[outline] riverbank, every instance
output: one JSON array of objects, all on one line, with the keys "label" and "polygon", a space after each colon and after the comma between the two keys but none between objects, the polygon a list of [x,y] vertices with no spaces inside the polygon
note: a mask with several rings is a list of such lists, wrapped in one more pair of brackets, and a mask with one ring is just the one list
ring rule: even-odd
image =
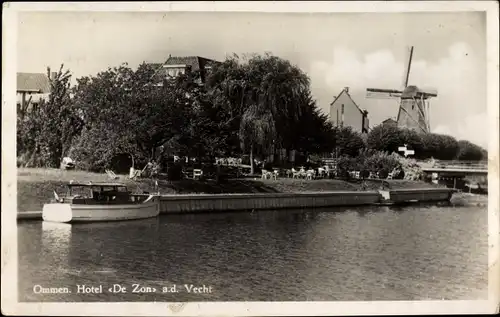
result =
[{"label": "riverbank", "polygon": [[476,207],[487,207],[488,203],[488,195],[477,194],[473,194],[464,192],[454,193],[451,203],[457,205],[464,205]]},{"label": "riverbank", "polygon": [[[348,181],[332,179],[307,180],[301,179],[280,178],[276,180],[264,180],[252,178],[229,179],[222,183],[217,183],[212,180],[199,181],[195,180],[184,180],[172,182],[162,179],[158,180],[158,192],[164,195],[187,194],[227,194],[236,193],[240,194],[263,193],[293,193],[339,191],[364,191],[381,189],[381,180],[367,180],[363,182],[359,180]],[[66,171],[58,169],[36,169],[18,168],[17,173],[18,177],[17,184],[18,212],[41,210],[44,204],[53,197],[53,192],[64,192],[66,184],[71,180],[81,182],[106,182],[113,181],[105,174],[93,173],[82,171]],[[131,180],[122,174],[116,181],[126,184],[130,190],[140,192],[145,191],[156,192],[154,181],[147,179],[136,181]],[[434,184],[403,180],[385,180],[384,182],[392,189],[408,189],[442,187]]]}]

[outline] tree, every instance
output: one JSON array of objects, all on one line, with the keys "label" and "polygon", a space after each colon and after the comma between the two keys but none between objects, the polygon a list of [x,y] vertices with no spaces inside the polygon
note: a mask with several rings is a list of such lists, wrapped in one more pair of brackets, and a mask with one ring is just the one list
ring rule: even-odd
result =
[{"label": "tree", "polygon": [[458,150],[458,143],[453,137],[440,134],[428,133],[423,135],[422,136],[424,157],[428,158],[432,157],[436,159],[446,160],[450,160],[454,158]]},{"label": "tree", "polygon": [[472,143],[472,142],[465,140],[461,140],[457,142],[458,144],[458,149],[456,154],[455,159],[460,160],[484,160],[488,158],[487,153],[487,151],[479,146]]},{"label": "tree", "polygon": [[158,87],[151,81],[154,71],[148,64],[141,64],[135,72],[125,64],[119,67],[111,68],[94,76],[81,78],[74,90],[75,98],[75,103],[84,119],[85,130],[78,141],[75,151],[80,160],[85,161],[84,165],[93,169],[101,169],[107,166],[115,155],[127,153],[132,157],[133,161],[144,164],[155,157],[157,148],[178,149],[186,132],[188,126],[187,122],[191,114],[190,101],[183,86],[181,81],[165,81],[163,87]]},{"label": "tree", "polygon": [[255,150],[266,155],[273,149],[284,147],[288,148],[294,145],[289,136],[300,113],[300,99],[303,95],[308,93],[309,85],[309,78],[299,68],[288,61],[266,53],[264,56],[254,55],[247,61],[241,61],[238,56],[234,56],[215,68],[208,81],[210,87],[212,87],[216,95],[216,100],[222,100],[230,111],[233,123],[239,122],[239,136],[241,148],[250,153],[251,174],[254,172],[253,157]]},{"label": "tree", "polygon": [[187,155],[196,157],[200,159],[209,157],[212,162],[215,156],[224,155],[231,155],[235,153],[238,139],[234,132],[239,127],[233,124],[234,118],[231,113],[231,109],[227,109],[227,104],[218,102],[214,100],[217,95],[210,93],[204,85],[195,84],[196,74],[191,73],[179,78],[187,94],[190,105],[185,112],[188,116],[186,132],[182,141],[185,146],[184,151]]},{"label": "tree", "polygon": [[390,125],[378,125],[371,130],[368,135],[367,140],[367,144],[368,148],[391,153],[392,152],[397,152],[399,147],[404,145],[405,139],[402,134],[400,129],[396,126]]},{"label": "tree", "polygon": [[404,145],[415,151],[415,158],[420,159],[424,159],[433,157],[437,159],[450,160],[454,158],[458,150],[458,144],[454,137],[446,135],[431,133],[418,133],[411,129],[398,128],[397,126],[387,125],[379,125],[372,129],[369,134],[367,140],[368,148],[375,149],[380,151],[395,152],[399,152],[398,148]]},{"label": "tree", "polygon": [[360,151],[364,149],[365,145],[363,140],[359,132],[353,130],[352,127],[346,126],[342,127],[335,127],[334,130],[336,148],[339,150],[337,154],[341,156],[345,155],[353,157],[353,156],[357,156]]},{"label": "tree", "polygon": [[[414,150],[414,155],[411,157],[418,158],[425,158],[425,150],[422,138],[423,135],[412,129],[400,129],[400,146],[406,145],[408,149]],[[398,147],[398,154],[404,154],[400,152]]]},{"label": "tree", "polygon": [[69,70],[63,71],[64,64],[62,65],[54,78],[50,77],[50,71],[47,69],[50,85],[50,92],[47,100],[42,100],[39,105],[38,110],[29,112],[19,120],[19,127],[18,131],[23,135],[18,134],[20,142],[20,150],[29,156],[25,166],[35,166],[58,167],[63,157],[68,154],[73,138],[79,134],[82,128],[82,120],[76,111],[71,101],[70,94],[70,83],[71,75]]},{"label": "tree", "polygon": [[335,132],[333,126],[329,120],[327,115],[322,113],[320,109],[316,106],[316,102],[312,98],[311,94],[309,93],[302,97],[300,114],[298,119],[290,130],[290,134],[287,139],[294,145],[295,149],[307,154],[310,153],[316,154],[331,153],[335,147]]}]

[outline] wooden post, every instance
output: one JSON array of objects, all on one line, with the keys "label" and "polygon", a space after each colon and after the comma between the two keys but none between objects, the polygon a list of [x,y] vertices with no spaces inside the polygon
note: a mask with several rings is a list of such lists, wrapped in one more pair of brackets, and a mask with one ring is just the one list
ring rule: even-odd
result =
[{"label": "wooden post", "polygon": [[452,188],[456,189],[456,177],[453,178],[454,182],[454,187]]},{"label": "wooden post", "polygon": [[26,92],[22,92],[22,98],[21,109],[25,110],[23,109],[25,109],[26,99]]}]

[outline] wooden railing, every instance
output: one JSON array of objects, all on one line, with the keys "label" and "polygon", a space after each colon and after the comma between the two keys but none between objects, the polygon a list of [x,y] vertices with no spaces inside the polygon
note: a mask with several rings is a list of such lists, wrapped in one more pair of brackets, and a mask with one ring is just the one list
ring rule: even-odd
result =
[{"label": "wooden railing", "polygon": [[452,169],[475,169],[473,170],[482,169],[487,170],[488,168],[488,162],[486,161],[467,161],[447,160],[438,160],[440,161],[436,161],[433,167],[435,168]]}]

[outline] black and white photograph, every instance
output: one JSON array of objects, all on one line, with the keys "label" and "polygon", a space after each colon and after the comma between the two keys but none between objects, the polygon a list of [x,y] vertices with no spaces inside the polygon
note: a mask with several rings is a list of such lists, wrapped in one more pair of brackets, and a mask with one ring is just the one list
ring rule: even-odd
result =
[{"label": "black and white photograph", "polygon": [[207,2],[5,3],[3,16],[2,135],[2,314],[237,316],[280,315],[499,313],[498,212],[498,3],[492,1],[460,2]]}]

